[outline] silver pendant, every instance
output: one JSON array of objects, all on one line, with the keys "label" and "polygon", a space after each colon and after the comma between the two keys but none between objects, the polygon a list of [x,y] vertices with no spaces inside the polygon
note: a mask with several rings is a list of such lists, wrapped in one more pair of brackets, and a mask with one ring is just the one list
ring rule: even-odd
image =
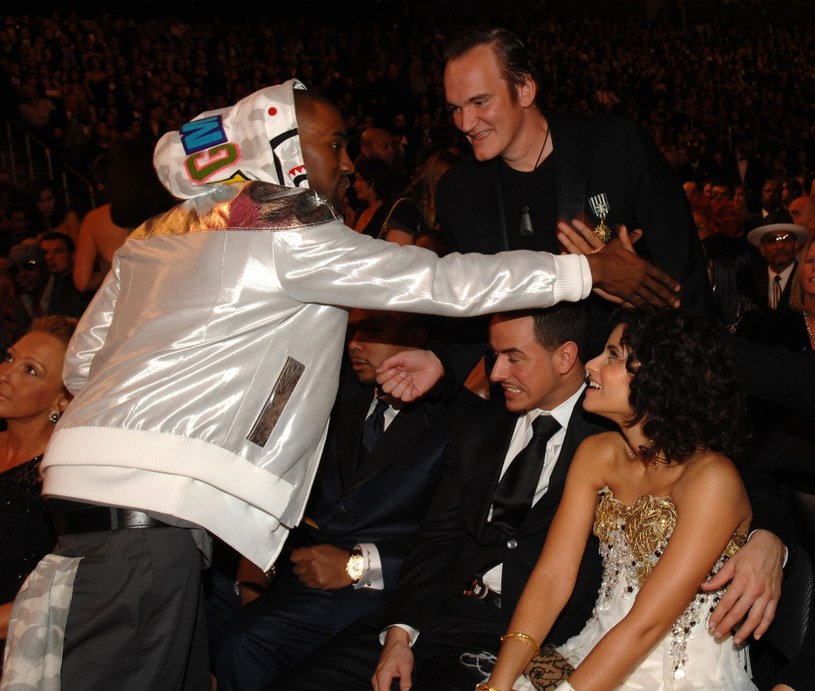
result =
[{"label": "silver pendant", "polygon": [[534,235],[534,232],[528,206],[524,205],[521,210],[520,235]]}]

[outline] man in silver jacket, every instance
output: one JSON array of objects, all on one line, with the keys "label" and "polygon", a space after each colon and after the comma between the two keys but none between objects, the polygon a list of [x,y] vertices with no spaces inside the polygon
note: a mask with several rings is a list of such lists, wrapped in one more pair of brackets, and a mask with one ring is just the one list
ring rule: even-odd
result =
[{"label": "man in silver jacket", "polygon": [[300,521],[318,463],[338,382],[349,307],[469,316],[585,299],[593,285],[630,302],[644,282],[671,304],[675,291],[673,281],[617,242],[588,257],[520,251],[493,256],[453,254],[441,259],[429,251],[370,239],[342,225],[342,196],[354,167],[348,156],[342,117],[333,105],[293,80],[254,93],[232,107],[205,113],[159,140],[153,161],[164,185],[184,202],[136,229],[115,256],[113,266],[81,321],[67,355],[64,381],[75,397],[55,430],[43,461],[44,493],[52,509],[59,540],[19,592],[13,616],[4,686],[44,679],[68,689],[206,689],[209,683],[200,578],[209,551],[208,535],[213,532],[261,568],[272,566],[289,531]]}]

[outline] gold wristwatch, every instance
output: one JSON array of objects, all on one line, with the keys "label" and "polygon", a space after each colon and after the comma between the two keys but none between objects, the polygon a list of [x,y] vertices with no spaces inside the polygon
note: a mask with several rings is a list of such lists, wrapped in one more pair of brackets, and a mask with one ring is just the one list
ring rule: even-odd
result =
[{"label": "gold wristwatch", "polygon": [[364,571],[364,560],[361,548],[357,546],[351,551],[350,556],[346,565],[346,572],[351,579],[353,584],[356,585],[362,576]]}]

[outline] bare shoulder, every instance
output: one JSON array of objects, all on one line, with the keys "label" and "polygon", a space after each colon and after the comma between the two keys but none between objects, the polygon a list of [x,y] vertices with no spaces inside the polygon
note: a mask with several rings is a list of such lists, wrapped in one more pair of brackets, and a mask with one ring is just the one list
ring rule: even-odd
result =
[{"label": "bare shoulder", "polygon": [[610,431],[593,434],[585,438],[579,445],[577,452],[610,457],[613,455],[615,448],[622,443],[622,436],[617,432]]},{"label": "bare shoulder", "polygon": [[621,433],[611,432],[602,432],[588,436],[579,445],[574,455],[573,465],[588,466],[598,471],[604,468],[608,469],[621,460],[624,443]]},{"label": "bare shoulder", "polygon": [[673,490],[673,496],[677,506],[687,501],[693,502],[711,500],[716,497],[723,501],[729,498],[736,500],[746,496],[740,473],[735,463],[728,457],[720,453],[705,450],[699,452],[686,462],[684,471],[676,483]]}]

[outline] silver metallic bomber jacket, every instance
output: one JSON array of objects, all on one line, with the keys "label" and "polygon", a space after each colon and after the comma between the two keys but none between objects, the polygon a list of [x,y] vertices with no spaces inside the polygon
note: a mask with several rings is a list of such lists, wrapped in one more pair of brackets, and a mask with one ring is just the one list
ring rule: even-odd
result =
[{"label": "silver metallic bomber jacket", "polygon": [[112,268],[83,317],[68,350],[63,378],[74,398],[55,429],[43,461],[44,495],[126,507],[175,517],[210,530],[263,569],[276,559],[288,531],[299,522],[316,470],[338,384],[348,308],[391,309],[461,317],[581,299],[590,291],[591,279],[585,258],[522,251],[491,256],[451,254],[441,259],[427,250],[372,239],[348,229],[312,191],[256,182],[222,186],[218,203],[189,200],[137,228],[115,255]]}]

